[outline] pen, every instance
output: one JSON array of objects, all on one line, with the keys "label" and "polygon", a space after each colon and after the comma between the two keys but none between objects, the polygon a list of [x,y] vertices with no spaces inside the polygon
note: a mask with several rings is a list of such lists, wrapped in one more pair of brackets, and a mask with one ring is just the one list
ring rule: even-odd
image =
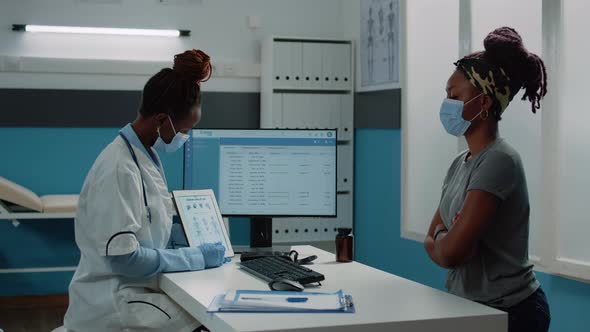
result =
[{"label": "pen", "polygon": [[289,297],[288,299],[287,297],[287,302],[296,303],[303,303],[308,301],[308,298],[306,297]]},{"label": "pen", "polygon": [[[287,297],[286,300],[287,302],[294,303],[303,303],[308,301],[308,298],[306,297]],[[256,300],[271,301],[274,299],[266,299],[254,297],[242,297],[241,300]]]}]

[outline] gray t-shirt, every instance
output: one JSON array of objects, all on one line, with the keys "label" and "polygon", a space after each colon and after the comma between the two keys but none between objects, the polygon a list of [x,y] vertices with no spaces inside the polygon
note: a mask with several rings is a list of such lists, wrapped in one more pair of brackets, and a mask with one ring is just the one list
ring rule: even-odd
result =
[{"label": "gray t-shirt", "polygon": [[461,153],[454,161],[449,169],[444,182],[439,210],[446,228],[451,229],[454,218],[459,214],[469,190],[480,190],[493,194],[501,200],[497,213],[479,240],[479,254],[462,265],[450,270],[447,277],[446,286],[452,294],[500,308],[507,308],[517,304],[536,291],[539,285],[532,270],[533,266],[528,260],[529,214],[530,210],[527,185],[523,167],[519,154],[506,142],[500,138],[467,161],[468,151]]}]

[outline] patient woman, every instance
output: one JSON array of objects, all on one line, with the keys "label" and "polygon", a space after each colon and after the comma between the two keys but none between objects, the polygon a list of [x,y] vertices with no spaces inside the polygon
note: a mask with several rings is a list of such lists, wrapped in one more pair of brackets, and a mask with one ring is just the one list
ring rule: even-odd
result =
[{"label": "patient woman", "polygon": [[451,293],[507,312],[509,317],[509,331],[546,332],[550,326],[550,313],[546,297],[528,260],[529,218],[530,209],[526,179],[522,161],[518,153],[499,133],[499,122],[516,94],[523,89],[522,99],[530,101],[533,114],[540,107],[539,102],[548,90],[544,62],[536,55],[527,51],[519,34],[513,28],[503,27],[491,32],[484,40],[485,51],[473,53],[457,61],[446,87],[447,97],[440,108],[440,120],[448,133],[455,136],[465,136],[469,149],[458,155],[449,168],[443,185],[440,203],[431,223],[425,242],[425,248],[431,259],[440,266],[449,269],[446,286]]}]

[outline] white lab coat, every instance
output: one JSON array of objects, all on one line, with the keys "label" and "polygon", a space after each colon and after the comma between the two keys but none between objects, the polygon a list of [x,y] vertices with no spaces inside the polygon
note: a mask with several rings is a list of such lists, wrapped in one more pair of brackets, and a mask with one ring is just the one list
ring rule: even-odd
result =
[{"label": "white lab coat", "polygon": [[165,248],[169,239],[172,225],[173,203],[165,181],[152,160],[138,148],[133,147],[140,165],[152,218],[150,224],[144,202],[139,171],[124,140],[119,135],[99,156],[88,174],[81,193],[75,221],[75,237],[82,256],[69,288],[70,304],[64,320],[65,329],[76,332],[145,331],[193,331],[201,324],[159,290],[157,277],[141,279],[129,279],[113,273],[105,256],[122,255],[134,252],[141,245],[150,248]]}]

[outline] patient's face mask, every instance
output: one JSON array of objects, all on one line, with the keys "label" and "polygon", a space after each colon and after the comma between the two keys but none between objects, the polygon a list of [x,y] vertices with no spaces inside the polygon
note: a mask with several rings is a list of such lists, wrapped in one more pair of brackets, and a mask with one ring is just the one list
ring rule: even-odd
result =
[{"label": "patient's face mask", "polygon": [[165,143],[161,136],[158,128],[158,137],[153,147],[160,152],[167,152],[169,153],[174,152],[181,148],[189,138],[189,135],[176,131],[170,117],[168,115],[168,119],[175,133],[175,135],[170,143]]},{"label": "patient's face mask", "polygon": [[483,109],[475,116],[469,121],[464,119],[462,115],[464,108],[464,106],[479,97],[483,95],[483,92],[465,103],[463,101],[451,99],[445,99],[442,104],[440,110],[440,120],[442,124],[446,131],[450,134],[458,137],[463,136],[471,124],[472,121],[480,115],[483,111]]}]

